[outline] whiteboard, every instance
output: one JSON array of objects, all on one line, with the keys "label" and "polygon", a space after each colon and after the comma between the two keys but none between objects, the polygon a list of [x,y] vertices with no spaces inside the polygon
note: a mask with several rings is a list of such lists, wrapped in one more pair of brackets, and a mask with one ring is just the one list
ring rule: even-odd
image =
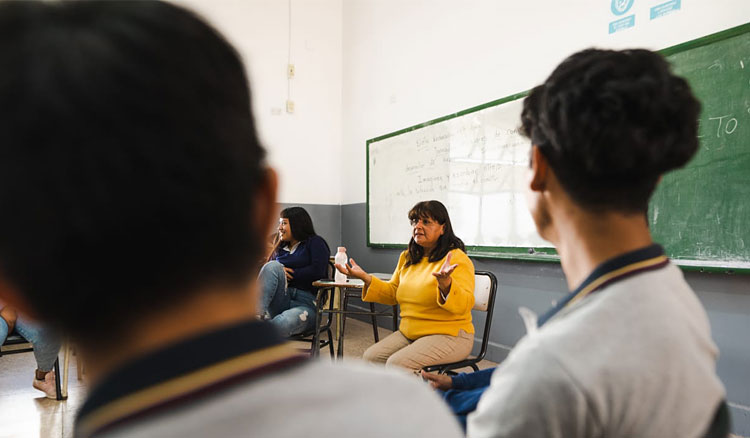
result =
[{"label": "whiteboard", "polygon": [[367,167],[368,245],[376,247],[404,246],[410,240],[411,230],[407,215],[416,202],[434,199],[443,202],[448,209],[455,232],[474,253],[485,251],[498,253],[535,254],[535,258],[555,252],[543,250],[551,247],[550,243],[540,238],[527,208],[525,188],[528,183],[530,141],[519,133],[522,99],[526,92],[410,128],[369,140],[367,144]]}]

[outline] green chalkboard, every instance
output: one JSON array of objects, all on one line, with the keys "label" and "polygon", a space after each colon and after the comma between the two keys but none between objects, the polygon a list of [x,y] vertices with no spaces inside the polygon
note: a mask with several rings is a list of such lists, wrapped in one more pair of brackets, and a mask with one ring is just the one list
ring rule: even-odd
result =
[{"label": "green chalkboard", "polygon": [[688,80],[703,106],[699,122],[700,149],[696,156],[685,168],[666,175],[657,189],[649,210],[649,217],[655,240],[664,245],[669,256],[680,264],[705,268],[750,268],[750,23],[742,26],[679,45],[662,51],[673,66],[674,71]]},{"label": "green chalkboard", "polygon": [[[528,141],[517,132],[520,116],[521,100],[528,92],[516,94],[368,140],[367,145],[367,213],[368,247],[402,248],[410,233],[404,215],[415,201],[438,198],[448,206],[455,231],[464,239],[471,256],[557,262],[559,258],[547,242],[540,241],[524,202],[523,190],[525,178],[519,175],[528,167]],[[688,79],[703,107],[699,122],[700,149],[695,158],[684,168],[665,175],[652,200],[648,214],[654,239],[663,245],[670,258],[686,269],[750,273],[750,23],[662,50],[676,73]]]}]

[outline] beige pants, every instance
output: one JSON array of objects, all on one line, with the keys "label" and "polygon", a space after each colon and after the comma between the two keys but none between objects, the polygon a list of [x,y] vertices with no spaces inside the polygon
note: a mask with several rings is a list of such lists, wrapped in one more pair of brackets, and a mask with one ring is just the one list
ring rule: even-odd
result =
[{"label": "beige pants", "polygon": [[465,359],[472,350],[474,339],[473,335],[460,330],[458,336],[442,335],[427,335],[412,341],[407,338],[398,330],[367,349],[362,357],[367,361],[377,363],[385,363],[387,367],[395,366],[407,368],[416,371],[426,366],[453,362]]}]

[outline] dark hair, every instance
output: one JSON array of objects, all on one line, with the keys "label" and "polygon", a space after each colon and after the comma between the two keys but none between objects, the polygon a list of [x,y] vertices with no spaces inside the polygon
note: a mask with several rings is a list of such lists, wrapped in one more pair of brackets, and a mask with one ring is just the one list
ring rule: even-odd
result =
[{"label": "dark hair", "polygon": [[[282,218],[288,219],[291,233],[294,239],[300,242],[302,242],[313,236],[317,235],[314,229],[311,217],[305,209],[301,207],[289,207],[282,210],[279,215]],[[280,249],[284,247],[288,246],[289,242],[282,241],[278,241],[268,260],[273,260],[277,256]]]},{"label": "dark hair", "polygon": [[294,239],[301,242],[306,240],[310,237],[317,235],[314,229],[311,217],[305,209],[301,207],[290,207],[283,209],[280,213],[280,217],[283,218],[288,219],[292,235]]},{"label": "dark hair", "polygon": [[591,210],[613,210],[634,213],[647,211],[649,199],[661,174],[686,164],[698,149],[697,128],[700,105],[684,79],[674,75],[661,55],[645,50],[630,50],[618,51],[589,49],[574,54],[561,63],[541,86],[534,88],[524,102],[522,129],[547,159],[561,184],[575,202]]},{"label": "dark hair", "polygon": [[184,8],[156,1],[77,1],[73,2],[0,2],[0,101],[5,109],[0,120],[0,251],[0,269],[7,280],[18,289],[43,319],[80,339],[98,343],[125,333],[132,320],[122,314],[156,313],[207,286],[245,284],[264,248],[266,234],[254,221],[257,214],[253,201],[265,180],[264,151],[256,135],[247,80],[240,57],[217,31]]},{"label": "dark hair", "polygon": [[[444,233],[438,239],[436,246],[431,252],[428,258],[429,263],[441,260],[450,251],[454,249],[460,249],[465,252],[465,246],[462,240],[454,234],[447,209],[441,202],[434,200],[418,202],[408,213],[409,221],[421,219],[431,219],[444,226]],[[414,241],[413,235],[408,243],[408,251],[405,266],[419,263],[424,255],[424,249]]]}]

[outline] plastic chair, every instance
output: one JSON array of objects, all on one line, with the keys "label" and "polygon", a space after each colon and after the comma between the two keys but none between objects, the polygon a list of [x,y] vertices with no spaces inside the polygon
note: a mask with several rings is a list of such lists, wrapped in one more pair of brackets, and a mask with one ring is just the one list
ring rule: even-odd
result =
[{"label": "plastic chair", "polygon": [[433,372],[437,371],[440,374],[456,374],[452,370],[469,366],[475,371],[479,370],[477,365],[486,355],[490,332],[492,318],[497,289],[497,278],[492,272],[486,271],[475,271],[475,288],[474,290],[475,302],[473,310],[482,311],[486,312],[484,327],[480,351],[476,357],[471,357],[460,361],[443,364],[432,365],[422,368],[427,372]]},{"label": "plastic chair", "polygon": [[[32,344],[22,337],[14,333],[10,333],[1,347],[23,345],[27,345],[24,347],[7,350],[0,348],[0,356],[14,354],[29,352],[33,351],[33,347]],[[67,394],[64,395],[61,387],[60,379],[64,378],[60,373],[59,358],[54,361],[56,400],[63,400],[67,399]]]}]

